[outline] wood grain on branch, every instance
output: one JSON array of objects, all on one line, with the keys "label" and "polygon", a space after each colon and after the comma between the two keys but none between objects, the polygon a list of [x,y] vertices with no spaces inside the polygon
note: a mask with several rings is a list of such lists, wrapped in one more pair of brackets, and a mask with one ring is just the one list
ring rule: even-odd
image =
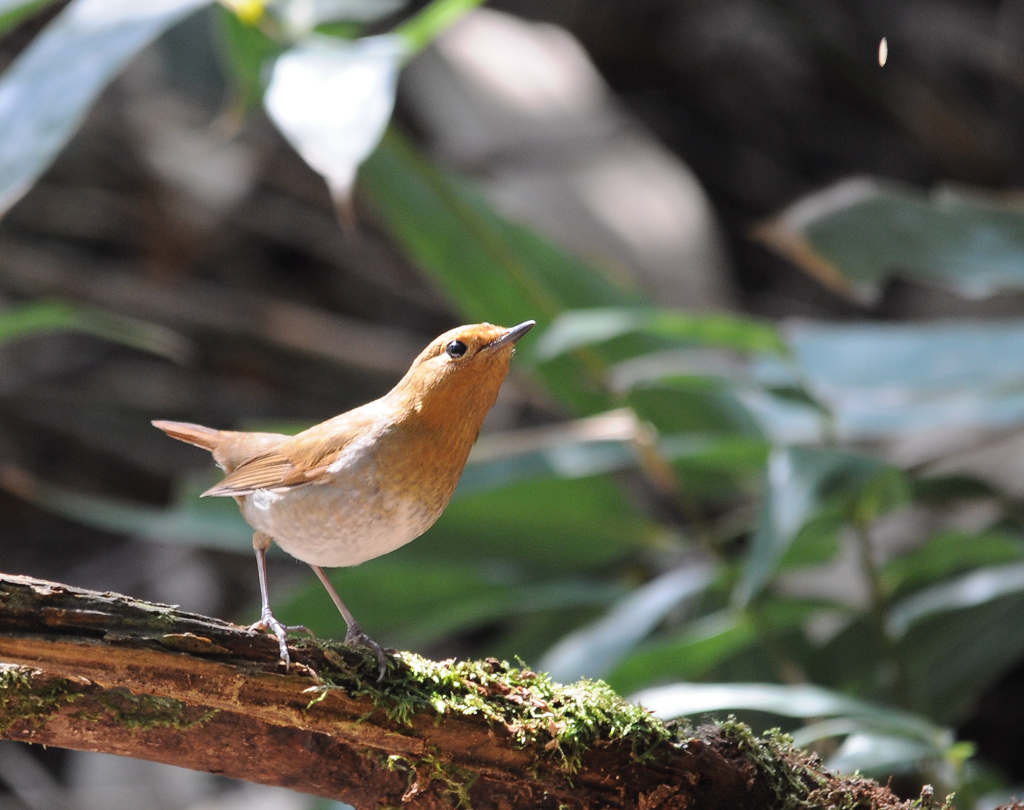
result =
[{"label": "wood grain on branch", "polygon": [[617,697],[604,684],[584,682],[566,687],[497,661],[435,663],[407,653],[393,654],[385,681],[377,685],[375,658],[343,646],[309,641],[292,643],[293,669],[285,675],[278,664],[276,640],[224,622],[137,600],[21,577],[0,577],[0,737],[148,759],[339,799],[360,808],[403,806],[411,808],[640,808],[650,810],[835,806],[908,809],[883,788],[864,780],[840,780],[823,773],[812,760],[769,738],[756,738],[737,723],[691,731],[666,725]]}]

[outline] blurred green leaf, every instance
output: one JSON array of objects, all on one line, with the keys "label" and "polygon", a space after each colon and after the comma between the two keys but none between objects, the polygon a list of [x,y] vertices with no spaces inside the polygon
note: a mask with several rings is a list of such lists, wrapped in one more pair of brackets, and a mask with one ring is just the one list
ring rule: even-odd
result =
[{"label": "blurred green leaf", "polygon": [[1024,600],[1024,564],[1018,563],[978,569],[949,581],[919,590],[895,603],[890,610],[887,622],[888,631],[895,637],[903,636],[912,625],[930,616],[979,605],[1010,595],[1020,595]]},{"label": "blurred green leaf", "polygon": [[662,437],[659,447],[664,456],[678,463],[711,468],[718,467],[730,469],[741,467],[747,470],[762,469],[766,463],[770,449],[766,442],[741,435],[690,432],[682,434],[669,434]]},{"label": "blurred green leaf", "polygon": [[[630,409],[618,410],[544,427],[483,435],[471,454],[456,493],[457,498],[504,487],[521,480],[555,477],[580,478],[637,467],[642,463],[637,442],[645,442],[644,427]],[[726,492],[735,496],[738,487],[759,480],[769,447],[761,440],[725,433],[692,433],[662,436],[655,441],[661,458],[672,463],[688,491],[698,495]]]},{"label": "blurred green leaf", "polygon": [[558,444],[549,447],[484,459],[471,457],[459,482],[457,497],[461,498],[482,492],[503,488],[518,481],[542,478],[579,478],[637,466],[636,456],[627,441],[598,440]]},{"label": "blurred green leaf", "polygon": [[898,596],[939,582],[967,570],[1019,561],[1024,557],[1024,540],[1017,536],[999,532],[990,532],[975,534],[957,531],[947,531],[934,536],[917,548],[887,563],[882,570],[882,577],[890,593]]},{"label": "blurred green leaf", "polygon": [[768,324],[750,319],[721,314],[693,313],[666,309],[622,307],[572,311],[561,314],[542,335],[535,347],[536,358],[544,360],[628,334],[641,334],[670,341],[677,344],[711,346],[746,352],[786,353],[787,347],[777,330]]},{"label": "blurred green leaf", "polygon": [[[340,594],[368,632],[392,645],[415,648],[496,623],[517,622],[523,615],[545,611],[604,605],[621,593],[621,588],[608,582],[577,577],[564,580],[534,580],[513,568],[435,558],[427,560],[406,551],[409,547],[353,568],[330,570],[330,577]],[[321,636],[344,638],[346,625],[320,583],[311,577],[308,584],[276,604],[278,614],[285,622],[305,624]]]},{"label": "blurred green leaf", "polygon": [[[353,40],[359,37],[362,32],[362,26],[355,22],[347,21],[336,21],[332,22],[323,22],[316,25],[310,33],[320,34],[345,40]],[[382,17],[387,15],[381,14]]]},{"label": "blurred green leaf", "polygon": [[[951,321],[932,323],[881,324],[792,323],[784,330],[794,361],[786,366],[772,359],[756,361],[752,376],[764,386],[780,386],[788,379],[805,389],[833,415],[831,425],[812,409],[804,409],[796,419],[793,407],[781,410],[775,397],[762,415],[769,435],[801,441],[818,441],[831,431],[844,440],[900,436],[912,432],[962,427],[1001,429],[1024,422],[1024,324],[1015,321]],[[785,416],[796,420],[788,424],[782,421]]]},{"label": "blurred green leaf", "polygon": [[326,26],[343,23],[356,24],[375,23],[398,11],[406,4],[406,0],[301,0],[297,2],[293,0],[271,0],[266,10],[279,22],[285,34],[294,41],[306,36],[314,29],[319,30]]},{"label": "blurred green leaf", "polygon": [[869,179],[847,180],[800,200],[758,230],[759,238],[835,289],[864,301],[876,300],[886,279],[897,276],[948,288],[967,297],[987,297],[1003,290],[1024,288],[1024,211],[1018,201],[1011,202],[993,195],[941,186],[927,199],[911,189]]},{"label": "blurred green leaf", "polygon": [[270,60],[280,55],[284,48],[268,36],[257,26],[244,21],[221,4],[216,4],[215,9],[215,26],[221,56],[230,75],[238,115],[252,112],[262,101],[265,80],[264,71]]},{"label": "blurred green leaf", "polygon": [[835,505],[831,508],[825,508],[821,514],[810,520],[798,531],[778,563],[778,570],[794,569],[804,566],[821,564],[833,559],[840,547],[840,533],[845,524],[845,516],[839,507]]},{"label": "blurred green leaf", "polygon": [[[868,527],[882,516],[911,501],[913,493],[908,477],[903,471],[893,467],[884,467],[862,483],[859,487],[854,482],[855,491],[848,493],[849,500],[846,506],[851,521],[856,525]],[[839,487],[846,487],[849,481],[841,481]],[[847,493],[839,492],[840,498]]]},{"label": "blurred green leaf", "polygon": [[985,691],[1016,666],[1024,655],[1024,629],[1020,620],[1024,607],[1024,594],[1018,591],[966,607],[929,614],[917,620],[899,641],[900,656],[906,670],[915,709],[940,722],[959,723],[967,717]]},{"label": "blurred green leaf", "polygon": [[894,674],[876,623],[868,612],[852,612],[846,623],[823,644],[818,644],[814,654],[801,661],[812,681],[869,700],[881,700],[889,698]]},{"label": "blurred green leaf", "polygon": [[824,611],[847,610],[839,606],[817,600],[792,599],[770,596],[760,601],[756,620],[752,613],[727,609],[707,614],[687,623],[672,637],[647,643],[627,657],[606,679],[618,691],[625,693],[668,680],[706,680],[712,677],[720,677],[726,664],[761,644],[766,632],[777,639],[794,630],[800,630],[809,618]]},{"label": "blurred green leaf", "polygon": [[111,312],[77,304],[43,301],[25,305],[0,314],[0,344],[24,338],[38,333],[58,331],[74,331],[83,332],[113,342],[164,356],[179,362],[184,361],[191,352],[188,341],[175,332],[159,325]]},{"label": "blurred green leaf", "polygon": [[827,737],[843,736],[847,739],[827,764],[830,770],[847,773],[870,769],[874,773],[883,775],[920,768],[922,761],[940,760],[950,754],[954,744],[953,734],[923,717],[883,705],[868,703],[813,685],[784,685],[751,683],[709,684],[681,683],[645,690],[633,695],[631,699],[643,705],[662,718],[690,717],[695,720],[702,715],[710,714],[719,716],[740,711],[753,711],[800,719],[829,718],[798,729],[793,734],[795,744],[802,746]]},{"label": "blurred green leaf", "polygon": [[887,621],[888,631],[896,641],[915,707],[942,722],[961,722],[982,693],[1024,656],[1024,628],[1019,619],[1024,607],[1024,563],[978,569],[933,586],[920,589],[895,603],[890,610]]},{"label": "blurred green leaf", "polygon": [[718,503],[745,502],[759,491],[770,446],[759,438],[740,435],[691,433],[680,435],[664,435],[658,446],[663,457],[671,462],[682,490],[699,499],[705,499]]},{"label": "blurred green leaf", "polygon": [[643,430],[634,413],[627,408],[543,427],[483,435],[474,447],[459,483],[456,497],[460,498],[478,492],[503,487],[520,480],[543,477],[581,478],[634,466],[639,463],[635,444]]},{"label": "blurred green leaf", "polygon": [[812,448],[779,448],[769,458],[766,495],[760,524],[755,534],[736,593],[737,604],[745,605],[758,595],[774,575],[796,537],[808,522],[819,515],[830,498],[853,496],[888,468],[876,459],[837,450]]},{"label": "blurred green leaf", "polygon": [[672,611],[684,601],[695,597],[711,583],[715,571],[707,564],[694,564],[665,573],[637,588],[614,604],[608,612],[597,621],[565,636],[545,654],[539,663],[538,668],[549,673],[557,682],[570,683],[583,677],[601,678],[616,665]]},{"label": "blurred green leaf", "polygon": [[896,774],[919,772],[923,763],[940,758],[944,752],[936,747],[925,742],[887,734],[874,733],[870,731],[861,731],[849,735],[836,752],[824,763],[827,769],[836,773],[847,774],[861,773],[866,776],[882,779]]},{"label": "blurred green leaf", "polygon": [[951,733],[946,729],[936,726],[919,716],[893,710],[889,707],[877,706],[877,710],[867,714],[856,712],[809,724],[791,733],[795,745],[802,747],[827,738],[867,732],[895,738],[911,739],[927,743],[930,756],[940,756],[948,749],[952,739]]},{"label": "blurred green leaf", "polygon": [[55,0],[0,0],[0,35],[14,28],[31,15],[52,4]]},{"label": "blurred green leaf", "polygon": [[546,478],[519,481],[501,490],[487,491],[456,499],[426,535],[410,547],[421,554],[450,559],[496,559],[513,560],[551,572],[580,572],[598,570],[636,550],[650,544],[659,533],[658,526],[643,515],[616,483],[604,476],[568,479]]},{"label": "blurred green leaf", "polygon": [[695,433],[709,435],[718,434],[722,439],[739,435],[754,441],[764,438],[758,423],[731,389],[721,386],[698,385],[688,386],[650,384],[630,389],[625,401],[644,419],[650,422],[663,434]]},{"label": "blurred green leaf", "polygon": [[922,477],[916,477],[912,480],[915,501],[932,506],[948,506],[957,501],[992,498],[1001,499],[1002,495],[992,484],[975,477],[964,475],[927,475]]},{"label": "blurred green leaf", "polygon": [[746,647],[756,642],[757,636],[754,626],[743,614],[730,610],[725,610],[691,621],[677,637],[649,643],[630,655],[607,676],[606,681],[619,692],[628,693],[652,684],[672,679],[698,679],[721,662]]},{"label": "blurred green leaf", "polygon": [[948,733],[920,717],[886,706],[868,703],[814,685],[784,685],[757,683],[711,684],[679,683],[644,690],[631,696],[634,701],[640,703],[663,719],[671,719],[744,709],[797,718],[847,717],[868,719],[916,737],[934,740],[948,737]]},{"label": "blurred green leaf", "polygon": [[210,2],[203,0],[73,0],[16,59],[0,79],[0,121],[4,122],[0,145],[0,216],[22,197],[53,160],[78,127],[96,97],[126,62],[174,23]]}]

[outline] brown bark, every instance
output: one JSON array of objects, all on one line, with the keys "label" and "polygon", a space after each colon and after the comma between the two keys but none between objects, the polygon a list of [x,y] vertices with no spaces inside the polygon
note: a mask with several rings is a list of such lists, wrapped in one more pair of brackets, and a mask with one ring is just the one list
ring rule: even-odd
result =
[{"label": "brown bark", "polygon": [[[532,673],[508,669],[498,662],[445,666],[404,654],[394,654],[385,682],[376,684],[376,659],[341,646],[309,642],[292,644],[293,670],[286,675],[279,666],[275,639],[220,621],[160,606],[21,577],[0,576],[0,692],[0,737],[148,759],[335,798],[362,808],[403,805],[412,808],[449,808],[465,802],[475,808],[732,808],[736,810],[781,805],[778,785],[812,805],[835,805],[841,792],[847,806],[881,807],[901,805],[888,791],[864,780],[841,781],[822,773],[811,759],[734,726],[686,732],[667,728],[590,684],[561,688]],[[586,700],[610,701],[596,710]],[[616,725],[619,714],[630,722]]]}]

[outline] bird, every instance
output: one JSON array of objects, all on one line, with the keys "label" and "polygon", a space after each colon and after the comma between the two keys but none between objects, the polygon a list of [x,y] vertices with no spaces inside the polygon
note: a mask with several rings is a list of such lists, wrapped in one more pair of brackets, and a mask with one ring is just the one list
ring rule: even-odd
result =
[{"label": "bird", "polygon": [[261,595],[261,618],[248,629],[276,635],[285,672],[291,663],[286,641],[289,632],[309,631],[304,627],[283,625],[271,612],[265,554],[273,543],[312,568],[347,623],[345,644],[370,648],[377,656],[379,680],[383,680],[387,667],[384,649],[364,632],[322,569],[353,566],[390,552],[419,537],[435,523],[449,503],[483,423],[508,372],[516,343],[536,324],[529,320],[509,328],[482,323],[457,327],[437,337],[420,353],[401,380],[385,395],[294,435],[220,430],[184,422],[154,420],[152,424],[173,438],[208,450],[227,476],[200,497],[234,497],[252,529]]}]

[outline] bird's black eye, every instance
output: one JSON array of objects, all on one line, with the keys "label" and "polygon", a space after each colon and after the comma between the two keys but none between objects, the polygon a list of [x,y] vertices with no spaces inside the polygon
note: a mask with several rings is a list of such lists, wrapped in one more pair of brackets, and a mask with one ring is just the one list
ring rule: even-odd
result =
[{"label": "bird's black eye", "polygon": [[467,352],[467,345],[461,341],[456,340],[450,342],[445,348],[445,352],[452,358],[460,358]]}]

